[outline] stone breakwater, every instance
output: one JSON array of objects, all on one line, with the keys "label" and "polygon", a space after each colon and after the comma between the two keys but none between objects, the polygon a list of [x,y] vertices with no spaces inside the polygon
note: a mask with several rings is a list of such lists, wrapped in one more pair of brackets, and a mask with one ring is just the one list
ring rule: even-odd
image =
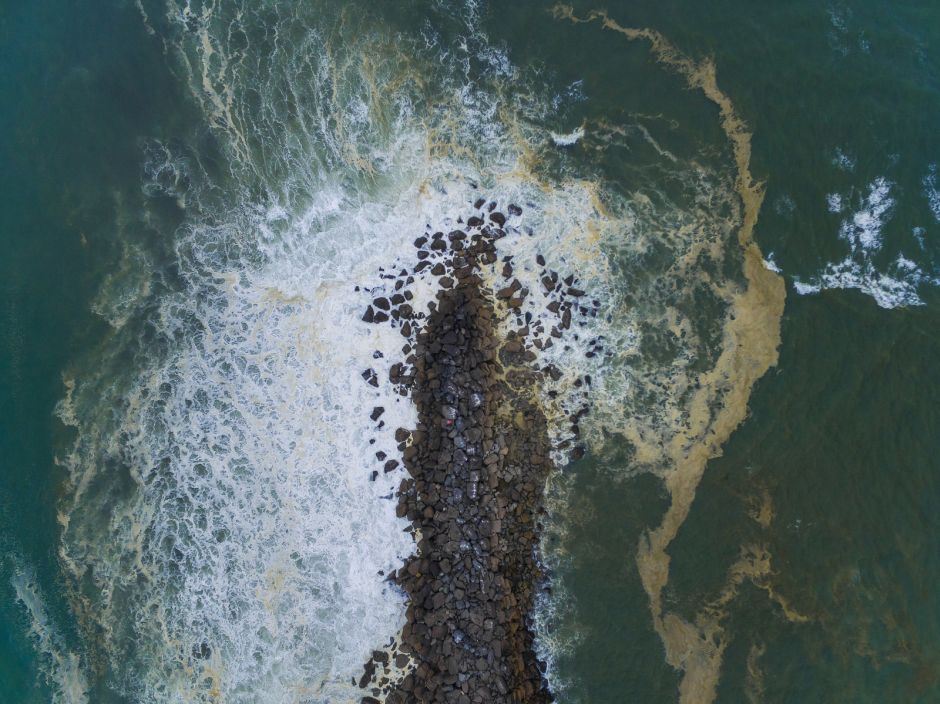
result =
[{"label": "stone breakwater", "polygon": [[[561,372],[549,364],[539,368],[537,352],[555,344],[574,323],[595,314],[598,303],[578,305],[585,292],[572,287],[575,280],[543,267],[541,295],[558,324],[546,331],[543,323],[520,310],[531,292],[513,277],[512,257],[498,258],[497,241],[520,230],[505,225],[508,218],[481,199],[473,205],[479,214],[457,222],[466,228],[417,238],[418,265],[383,277],[394,281],[394,294],[376,296],[363,315],[364,322],[395,325],[406,339],[404,362],[391,366],[390,381],[417,406],[418,422],[414,429],[399,428],[394,432],[406,476],[399,486],[397,513],[410,519],[418,550],[390,579],[408,595],[407,621],[398,638],[368,661],[358,686],[369,690],[362,703],[451,702],[462,704],[493,702],[552,702],[543,674],[544,666],[535,656],[529,617],[544,576],[536,557],[545,481],[553,467],[547,421],[538,400],[541,381],[560,378]],[[427,313],[413,311],[409,286],[427,273],[437,278],[438,292]],[[587,412],[586,402],[575,412],[568,410],[570,433],[557,447],[576,459],[583,451],[576,443],[579,418]],[[483,273],[503,278],[507,284],[490,294]],[[399,461],[376,453],[386,472],[400,470]],[[377,386],[376,372],[364,370],[363,380]],[[589,387],[590,377],[576,380],[575,388]],[[385,410],[376,406],[370,418],[376,422]],[[510,217],[521,215],[520,207],[509,205]],[[536,256],[537,266],[546,267],[543,256]]]},{"label": "stone breakwater", "polygon": [[500,342],[491,325],[492,311],[473,274],[459,277],[454,288],[439,293],[437,307],[418,339],[414,398],[419,410],[420,425],[405,439],[404,460],[411,477],[402,483],[398,513],[408,516],[420,536],[418,551],[394,577],[409,596],[408,620],[401,638],[418,665],[395,689],[404,701],[452,702],[549,702],[532,646],[533,637],[525,622],[542,575],[535,559],[537,521],[543,487],[550,465],[546,421],[540,411],[501,378]]}]

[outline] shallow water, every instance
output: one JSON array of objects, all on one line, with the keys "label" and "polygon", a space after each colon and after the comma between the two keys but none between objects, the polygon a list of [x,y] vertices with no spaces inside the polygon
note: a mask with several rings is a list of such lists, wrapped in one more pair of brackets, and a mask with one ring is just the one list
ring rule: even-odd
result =
[{"label": "shallow water", "polygon": [[[414,548],[390,496],[399,479],[369,480],[376,450],[394,451],[389,429],[412,422],[414,409],[388,385],[366,386],[361,370],[387,371],[401,342],[395,332],[357,322],[383,272],[407,267],[415,236],[451,224],[480,193],[525,207],[521,229],[500,245],[524,282],[538,289],[536,254],[578,277],[603,314],[544,356],[567,372],[546,404],[557,440],[565,440],[564,410],[579,403],[574,378],[591,375],[592,415],[582,423],[590,453],[555,476],[542,554],[553,573],[535,618],[558,701],[934,701],[940,693],[937,436],[940,135],[940,10],[925,2],[792,3],[760,11],[738,1],[676,2],[608,4],[607,29],[588,2],[550,13],[551,4],[418,3],[376,10],[370,3],[139,2],[83,8],[56,2],[0,10],[3,281],[0,512],[0,702],[341,702],[358,697],[349,679],[404,623],[404,598],[381,579]],[[367,421],[369,408],[386,407],[384,430]],[[417,307],[434,295],[429,281],[417,281]],[[787,285],[782,318],[775,286]]]}]

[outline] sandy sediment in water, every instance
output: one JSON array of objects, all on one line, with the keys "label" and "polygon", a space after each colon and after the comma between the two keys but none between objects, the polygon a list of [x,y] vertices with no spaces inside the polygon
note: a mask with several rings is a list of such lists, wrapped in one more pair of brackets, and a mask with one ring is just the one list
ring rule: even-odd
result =
[{"label": "sandy sediment in water", "polygon": [[755,382],[777,361],[785,293],[782,277],[767,269],[753,235],[764,193],[762,184],[755,182],[750,172],[751,134],[727,95],[718,86],[714,62],[709,59],[697,62],[685,56],[656,30],[621,26],[603,11],[593,11],[580,19],[568,5],[556,5],[553,10],[556,17],[578,23],[595,22],[632,40],[646,40],[658,62],[685,78],[690,88],[698,90],[719,108],[721,126],[732,148],[736,168],[735,187],[743,208],[737,238],[743,257],[744,288],[725,292],[731,304],[722,330],[722,351],[712,368],[695,378],[697,389],[689,404],[688,423],[674,434],[664,450],[649,446],[640,435],[625,428],[624,434],[636,445],[640,454],[649,457],[664,455],[663,480],[672,501],[659,526],[646,532],[639,542],[636,559],[643,585],[648,597],[654,626],[665,647],[667,661],[682,672],[680,702],[703,704],[714,701],[726,641],[721,622],[743,579],[758,581],[770,574],[770,555],[758,546],[743,546],[740,559],[730,569],[727,584],[717,599],[702,610],[693,623],[663,608],[662,593],[669,580],[669,548],[689,513],[708,460],[721,454],[723,445],[746,416],[748,400]]}]

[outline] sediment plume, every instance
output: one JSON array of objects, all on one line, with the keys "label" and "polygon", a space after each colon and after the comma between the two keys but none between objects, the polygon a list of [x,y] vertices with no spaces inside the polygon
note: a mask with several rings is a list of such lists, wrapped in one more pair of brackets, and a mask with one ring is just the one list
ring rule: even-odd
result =
[{"label": "sediment plume", "polygon": [[729,282],[722,296],[731,304],[722,330],[722,352],[711,369],[697,375],[688,408],[686,424],[661,448],[652,446],[633,429],[624,429],[624,435],[634,443],[640,455],[657,458],[664,468],[661,474],[671,502],[658,527],[648,530],[639,541],[636,560],[643,585],[648,596],[653,624],[664,645],[667,662],[682,673],[678,694],[682,704],[709,704],[716,699],[721,664],[728,641],[722,625],[728,603],[736,596],[740,582],[745,578],[761,583],[770,573],[770,556],[762,547],[742,546],[742,558],[729,569],[727,584],[716,599],[702,608],[693,623],[663,607],[663,592],[669,582],[670,562],[669,548],[689,514],[708,461],[721,455],[724,443],[746,417],[748,400],[755,384],[777,360],[785,292],[782,278],[767,268],[753,236],[764,194],[763,184],[754,180],[750,170],[751,134],[745,121],[738,115],[729,96],[718,87],[715,63],[710,59],[696,61],[685,55],[662,34],[652,29],[622,26],[604,11],[591,11],[579,18],[570,5],[558,4],[551,10],[556,18],[578,23],[598,22],[601,26],[630,40],[648,42],[652,56],[663,66],[685,79],[690,89],[698,90],[719,109],[721,126],[732,151],[736,169],[734,186],[743,210],[737,236],[743,259],[744,289]]},{"label": "sediment plume", "polygon": [[[548,423],[539,403],[540,380],[561,376],[550,364],[539,368],[537,351],[559,339],[572,323],[572,315],[592,310],[572,303],[584,295],[573,278],[544,268],[541,294],[559,321],[550,331],[519,310],[530,292],[514,278],[511,256],[498,263],[496,242],[507,235],[506,217],[481,199],[474,203],[480,214],[467,218],[465,229],[417,238],[418,262],[412,271],[401,270],[393,297],[377,296],[363,316],[364,322],[397,324],[407,341],[405,363],[392,365],[390,381],[416,405],[418,420],[415,429],[397,428],[395,436],[407,476],[399,485],[397,513],[410,521],[418,549],[390,579],[408,595],[407,621],[397,639],[367,662],[359,686],[370,691],[363,703],[454,702],[461,704],[500,702],[535,704],[552,701],[544,675],[545,666],[535,655],[530,613],[545,577],[536,557],[545,482],[553,468],[552,451],[566,451],[578,458],[584,450],[565,441],[561,448],[551,446]],[[437,278],[438,292],[427,313],[416,313],[408,302],[408,282],[426,271]],[[507,283],[493,292],[484,281],[484,270]],[[384,471],[399,471],[399,461],[382,457]],[[569,418],[574,436],[586,405]],[[509,205],[510,218],[521,214],[520,207]],[[367,369],[362,376],[369,383],[377,382]]]}]

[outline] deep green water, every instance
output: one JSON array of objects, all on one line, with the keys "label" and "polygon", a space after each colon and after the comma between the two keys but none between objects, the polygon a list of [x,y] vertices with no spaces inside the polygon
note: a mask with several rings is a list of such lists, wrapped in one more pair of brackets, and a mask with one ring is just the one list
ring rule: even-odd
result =
[{"label": "deep green water", "polygon": [[[411,181],[443,179],[465,162],[415,167],[409,131],[426,122],[476,154],[474,178],[498,195],[512,140],[499,130],[506,118],[474,111],[495,95],[519,112],[527,142],[538,143],[536,173],[554,186],[564,177],[595,181],[618,226],[604,251],[611,264],[610,297],[643,338],[637,356],[613,362],[653,378],[675,356],[706,369],[722,344],[715,325],[728,310],[705,284],[668,278],[678,245],[665,235],[683,223],[712,234],[734,219],[733,167],[715,107],[652,59],[647,46],[591,25],[554,20],[544,2],[444,6],[434,3],[246,3],[192,4],[191,19],[175,4],[109,2],[0,3],[0,658],[0,702],[182,702],[181,689],[154,689],[190,644],[164,646],[149,626],[159,615],[174,638],[216,637],[229,669],[221,698],[198,688],[189,701],[345,701],[314,687],[361,659],[353,633],[374,623],[354,609],[344,621],[337,605],[395,598],[358,583],[395,556],[373,556],[353,516],[371,511],[308,467],[356,465],[355,438],[332,434],[337,419],[318,408],[346,403],[313,366],[341,379],[356,344],[335,328],[340,354],[297,361],[288,352],[333,309],[296,319],[289,303],[260,315],[258,290],[331,299],[320,285],[363,283],[352,259],[384,256],[402,222],[371,212],[408,208]],[[720,594],[742,545],[759,544],[771,555],[772,575],[758,584],[745,578],[721,622],[726,640],[718,702],[930,702],[940,700],[940,293],[940,5],[930,2],[687,2],[608,3],[609,15],[624,25],[655,28],[691,58],[713,57],[721,86],[753,133],[752,172],[768,186],[755,237],[788,285],[779,362],[755,385],[748,417],[706,471],[690,514],[673,545],[666,608],[691,619]],[[681,674],[666,663],[634,561],[641,533],[656,526],[669,501],[660,481],[639,468],[613,426],[671,402],[671,396],[604,389],[590,456],[568,468],[566,503],[552,513],[557,632],[568,645],[552,654],[560,702],[675,702]],[[246,596],[262,589],[239,571],[310,543],[286,582],[296,589],[258,626]],[[227,125],[197,89],[201,25],[240,70],[228,76],[236,118]],[[694,322],[695,341],[673,340],[660,329],[660,306],[674,307]],[[724,257],[700,263],[718,278],[741,282],[730,235]],[[253,431],[237,424],[253,413],[270,415],[269,444],[251,445]],[[74,424],[63,424],[64,379],[75,380]],[[144,570],[127,542],[136,520],[143,526]],[[298,487],[288,498],[239,491],[267,484]],[[548,137],[584,126],[585,134],[574,146],[558,147]],[[505,74],[480,57],[489,46],[516,68]],[[580,201],[530,194],[536,211]],[[766,496],[774,511],[765,526],[748,514]],[[258,382],[256,396],[212,391]],[[281,439],[280,429],[296,421],[312,432]],[[223,549],[199,543],[203,520]],[[530,246],[566,255],[547,235]],[[61,550],[89,569],[80,575],[59,556]],[[219,281],[234,271],[241,277],[232,294]],[[286,533],[284,526],[310,520],[310,532]],[[351,152],[380,166],[365,175]],[[799,293],[795,284],[824,284],[822,292]],[[230,516],[206,519],[201,503]],[[231,476],[210,461],[224,454]],[[215,480],[222,498],[203,499]],[[295,400],[311,393],[313,411]],[[321,527],[319,514],[342,517]],[[307,588],[309,574],[329,576]]]}]

